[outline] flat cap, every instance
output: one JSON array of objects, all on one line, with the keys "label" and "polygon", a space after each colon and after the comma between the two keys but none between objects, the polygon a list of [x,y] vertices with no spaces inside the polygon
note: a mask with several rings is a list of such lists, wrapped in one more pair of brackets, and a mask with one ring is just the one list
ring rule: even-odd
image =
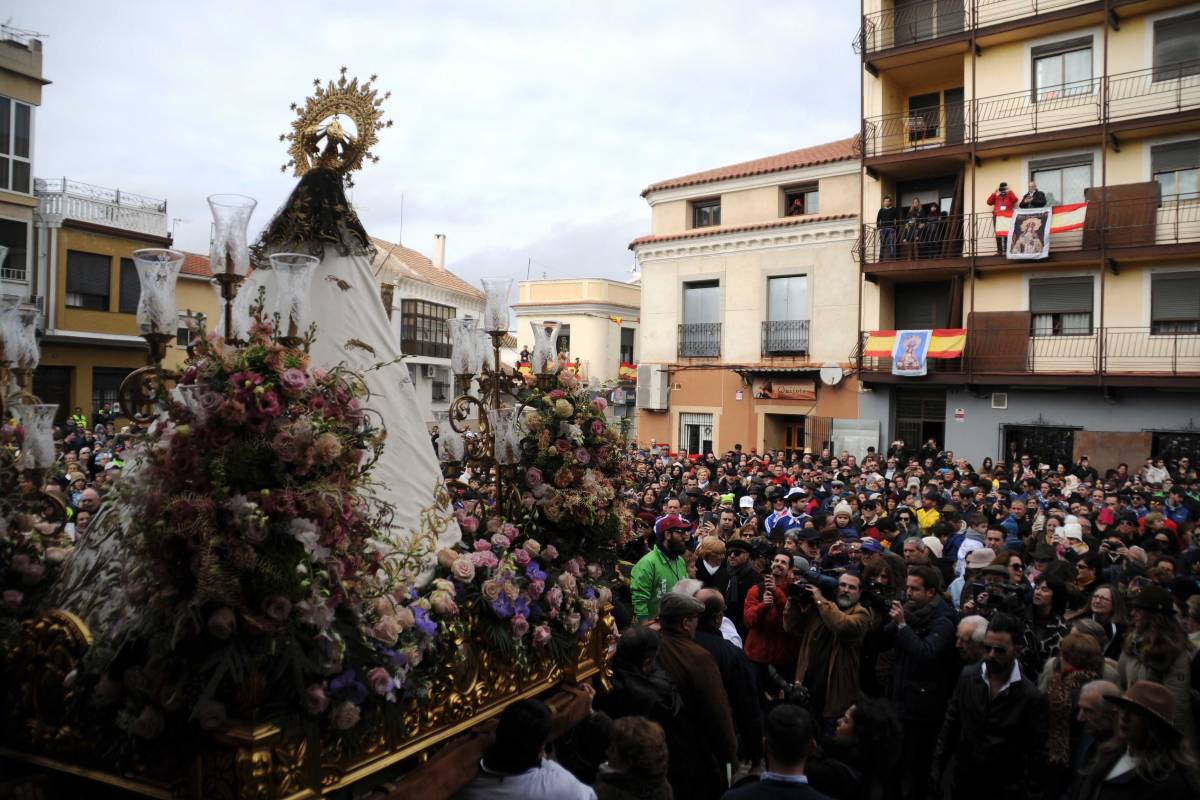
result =
[{"label": "flat cap", "polygon": [[703,603],[692,597],[676,592],[669,592],[662,597],[659,609],[659,619],[680,619],[697,616],[703,613],[705,607]]}]

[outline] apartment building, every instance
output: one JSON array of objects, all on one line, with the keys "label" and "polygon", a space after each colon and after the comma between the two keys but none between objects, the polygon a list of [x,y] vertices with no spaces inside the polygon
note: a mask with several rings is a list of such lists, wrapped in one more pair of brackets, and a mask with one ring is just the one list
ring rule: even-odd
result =
[{"label": "apartment building", "polygon": [[859,282],[852,256],[860,199],[859,161],[852,138],[654,183],[642,193],[651,209],[651,233],[630,243],[642,271],[638,419],[638,439],[645,444],[652,439],[686,453],[721,451],[741,445],[745,451],[777,448],[796,453],[833,444],[877,445],[878,430],[873,420],[859,421],[858,381],[848,372],[858,333]]},{"label": "apartment building", "polygon": [[457,317],[482,318],[487,299],[482,292],[447,269],[445,265],[446,236],[439,234],[434,237],[432,258],[400,244],[371,237],[377,252],[372,265],[395,331],[428,426],[445,423],[455,387],[450,368],[451,349],[448,320]]},{"label": "apartment building", "polygon": [[599,278],[573,278],[520,281],[518,289],[518,302],[512,306],[516,321],[516,338],[519,351],[533,350],[533,325],[558,325],[556,348],[572,362],[578,361],[582,377],[588,381],[595,381],[607,387],[608,413],[613,419],[629,418],[634,421],[635,373],[639,352],[637,344],[640,322],[641,289],[639,284]]},{"label": "apartment building", "polygon": [[0,245],[8,250],[0,265],[0,284],[5,294],[28,298],[33,255],[33,218],[38,202],[33,192],[33,135],[36,109],[40,105],[43,86],[51,83],[42,76],[42,42],[5,26],[0,29]]},{"label": "apartment building", "polygon": [[[965,344],[949,357],[930,359],[924,377],[894,375],[892,359],[867,346],[859,350],[860,414],[884,420],[888,438],[914,443],[931,438],[972,461],[1028,450],[1049,461],[1088,455],[1100,467],[1157,454],[1169,458],[1200,451],[1200,185],[1200,4],[1167,0],[863,0],[861,29],[853,45],[862,58],[862,237],[856,251],[863,279],[862,342],[875,331],[965,329]],[[1018,229],[1048,227],[1049,245],[1029,257],[1006,238],[1016,211],[988,201],[1005,181],[1020,203],[1034,181],[1050,214]],[[878,225],[878,211],[886,194],[903,210],[917,201],[925,215]]]},{"label": "apartment building", "polygon": [[[119,386],[128,373],[146,364],[147,346],[139,334],[135,316],[141,287],[132,256],[137,249],[171,247],[167,201],[66,179],[38,179],[32,186],[38,205],[34,215],[36,266],[31,285],[31,300],[41,309],[43,327],[41,364],[34,376],[34,392],[45,402],[59,404],[60,419],[78,407],[89,417],[106,402],[117,403]],[[176,342],[168,351],[166,366],[172,367],[182,363],[192,334],[185,320],[189,312],[214,320],[219,304],[210,282],[212,277],[208,256],[188,253],[175,292],[180,319]]]}]

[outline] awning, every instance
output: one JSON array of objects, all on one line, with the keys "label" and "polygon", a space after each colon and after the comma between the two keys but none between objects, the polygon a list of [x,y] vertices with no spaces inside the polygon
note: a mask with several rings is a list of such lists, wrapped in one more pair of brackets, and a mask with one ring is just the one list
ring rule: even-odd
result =
[{"label": "awning", "polygon": [[[966,329],[932,329],[926,358],[946,359],[960,357],[965,346]],[[897,330],[878,330],[869,332],[862,355],[869,357],[887,358],[892,356],[895,348]]]},{"label": "awning", "polygon": [[[1055,234],[1062,233],[1083,228],[1088,204],[1087,202],[1073,204],[1054,206],[1051,224],[1050,233]],[[1010,229],[1013,210],[995,213],[995,233],[1006,235]]]}]

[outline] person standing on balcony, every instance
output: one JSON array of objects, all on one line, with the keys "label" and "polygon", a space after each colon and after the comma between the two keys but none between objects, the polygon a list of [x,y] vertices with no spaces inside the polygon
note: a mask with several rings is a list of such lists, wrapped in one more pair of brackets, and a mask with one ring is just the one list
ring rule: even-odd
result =
[{"label": "person standing on balcony", "polygon": [[917,257],[917,250],[925,229],[924,208],[919,198],[914,197],[904,216],[904,226],[902,232],[902,242],[905,246],[906,258],[910,260]]},{"label": "person standing on balcony", "polygon": [[989,195],[986,201],[988,205],[992,207],[994,231],[998,255],[1004,255],[1007,235],[999,232],[996,220],[1000,214],[1009,215],[1017,203],[1019,198],[1009,188],[1007,182],[1002,181],[996,191]]},{"label": "person standing on balcony", "polygon": [[896,227],[900,219],[899,210],[893,206],[893,198],[889,195],[885,195],[882,202],[882,206],[877,213],[877,218],[876,222],[880,249],[879,256],[880,260],[895,260],[896,254]]},{"label": "person standing on balcony", "polygon": [[1030,208],[1044,208],[1047,204],[1046,194],[1038,189],[1036,182],[1031,180],[1028,185],[1028,190],[1019,203],[1019,207],[1023,209]]}]

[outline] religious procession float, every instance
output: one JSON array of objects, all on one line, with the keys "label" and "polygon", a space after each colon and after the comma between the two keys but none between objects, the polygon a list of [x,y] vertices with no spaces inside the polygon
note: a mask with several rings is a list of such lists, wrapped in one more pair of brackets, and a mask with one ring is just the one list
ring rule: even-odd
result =
[{"label": "religious procession float", "polygon": [[[27,393],[38,362],[37,312],[7,301],[0,308],[2,419],[0,450],[0,669],[3,673],[0,758],[154,797],[306,798],[331,793],[430,759],[514,700],[593,680],[603,685],[615,639],[607,578],[630,521],[619,499],[626,481],[621,434],[607,423],[600,394],[556,366],[553,330],[538,326],[531,374],[517,373],[500,362],[500,343],[508,328],[508,281],[484,282],[489,304],[483,319],[450,320],[458,395],[436,458],[371,267],[372,244],[343,190],[386,126],[376,82],[341,78],[316,86],[285,136],[298,185],[255,243],[247,241],[254,200],[214,194],[211,263],[223,312],[210,328],[202,319],[185,363],[172,371],[162,363],[176,329],[175,284],[184,255],[162,249],[134,253],[142,289],[136,317],[150,354],[148,365],[124,381],[120,401],[136,438],[120,479],[80,542],[67,538],[64,502],[49,488],[58,468],[51,434],[55,410]],[[492,480],[477,499],[456,482],[466,467]]]}]

